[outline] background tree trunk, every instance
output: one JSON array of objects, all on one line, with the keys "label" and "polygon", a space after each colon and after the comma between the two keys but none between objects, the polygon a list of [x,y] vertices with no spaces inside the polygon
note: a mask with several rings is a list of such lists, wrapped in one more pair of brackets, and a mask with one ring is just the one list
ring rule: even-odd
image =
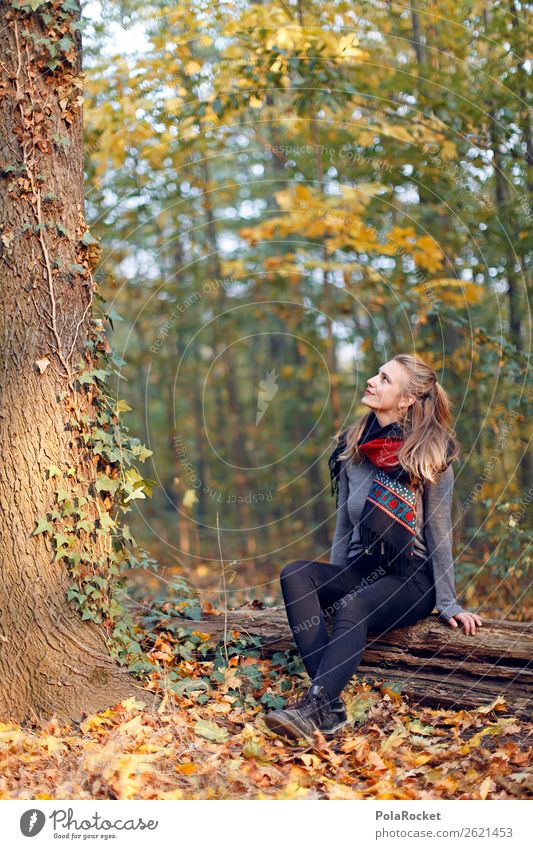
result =
[{"label": "background tree trunk", "polygon": [[[52,464],[63,470],[73,467],[72,484],[83,492],[88,473],[68,425],[69,413],[84,401],[75,392],[73,377],[87,338],[93,289],[92,276],[69,267],[87,260],[88,247],[80,241],[87,228],[84,221],[81,41],[78,30],[69,30],[69,24],[81,15],[62,12],[60,3],[46,4],[46,12],[57,17],[47,26],[38,13],[15,10],[7,0],[0,0],[2,23],[0,97],[0,271],[3,297],[0,318],[0,445],[3,461],[0,471],[0,535],[2,554],[0,597],[0,717],[16,721],[56,714],[62,719],[78,720],[84,715],[111,706],[134,694],[150,702],[150,695],[113,661],[107,650],[104,630],[92,621],[84,621],[65,595],[71,581],[61,558],[54,563],[54,548],[45,534],[33,535],[37,520],[54,508],[54,480],[45,472]],[[50,57],[46,44],[34,45],[35,38],[61,39],[54,26],[60,25],[72,40],[54,70],[46,65]]]}]

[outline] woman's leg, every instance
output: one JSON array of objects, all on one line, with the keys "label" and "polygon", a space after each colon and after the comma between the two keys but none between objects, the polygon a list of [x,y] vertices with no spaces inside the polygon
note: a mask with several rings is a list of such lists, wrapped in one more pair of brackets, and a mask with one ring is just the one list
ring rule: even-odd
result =
[{"label": "woman's leg", "polygon": [[385,574],[384,570],[380,571],[371,558],[365,557],[356,563],[344,568],[334,564],[317,561],[300,560],[290,563],[282,570],[280,578],[282,592],[290,628],[308,674],[312,680],[318,669],[323,653],[329,641],[323,613],[328,607],[334,610],[340,599],[364,585],[371,573],[380,576]]},{"label": "woman's leg", "polygon": [[323,686],[331,700],[336,698],[349,681],[357,669],[366,646],[368,630],[377,636],[390,630],[412,624],[429,615],[435,606],[435,588],[429,570],[424,569],[419,572],[419,581],[407,583],[401,578],[393,574],[389,574],[358,591],[349,593],[338,602],[332,635],[321,655],[319,666],[313,678],[313,683]]}]

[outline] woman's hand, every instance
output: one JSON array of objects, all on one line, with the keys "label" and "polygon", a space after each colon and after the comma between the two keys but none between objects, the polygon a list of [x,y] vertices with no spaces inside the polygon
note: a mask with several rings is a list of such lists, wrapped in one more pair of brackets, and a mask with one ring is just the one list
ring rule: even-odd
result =
[{"label": "woman's hand", "polygon": [[465,634],[476,634],[476,627],[482,627],[482,620],[478,615],[467,611],[463,611],[450,618],[447,622],[453,627],[458,627],[458,622],[462,624],[465,632]]}]

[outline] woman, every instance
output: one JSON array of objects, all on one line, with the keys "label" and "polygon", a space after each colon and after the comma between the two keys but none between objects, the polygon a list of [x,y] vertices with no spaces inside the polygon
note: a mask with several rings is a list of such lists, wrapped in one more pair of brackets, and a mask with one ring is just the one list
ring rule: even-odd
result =
[{"label": "woman", "polygon": [[[361,402],[370,409],[361,420],[338,435],[336,447],[329,459],[333,493],[337,492],[337,520],[329,562],[299,560],[288,564],[281,572],[281,586],[290,628],[312,684],[303,699],[267,715],[264,722],[273,731],[288,738],[311,738],[316,729],[329,738],[348,721],[340,693],[355,673],[364,651],[369,630],[375,635],[414,623],[428,616],[436,606],[440,617],[456,629],[460,622],[466,634],[474,634],[483,621],[477,614],[466,611],[456,602],[453,570],[451,504],[454,481],[452,462],[458,457],[459,447],[451,432],[450,403],[432,368],[411,354],[397,354],[368,383]],[[333,631],[329,639],[323,614],[334,614]]]}]

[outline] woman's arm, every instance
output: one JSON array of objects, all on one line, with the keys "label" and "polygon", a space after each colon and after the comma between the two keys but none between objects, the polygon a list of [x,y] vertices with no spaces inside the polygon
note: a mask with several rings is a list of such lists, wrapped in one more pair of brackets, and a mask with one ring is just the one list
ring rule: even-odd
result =
[{"label": "woman's arm", "polygon": [[345,461],[343,461],[341,471],[339,477],[339,497],[336,526],[331,549],[329,562],[344,567],[346,566],[349,543],[352,536],[353,526],[348,513],[347,503],[349,494],[349,485],[347,475],[345,468]]},{"label": "woman's arm", "polygon": [[453,541],[451,510],[453,489],[455,477],[451,463],[445,471],[440,474],[435,483],[426,482],[424,493],[424,526],[428,555],[431,559],[433,567],[433,573],[436,591],[436,606],[441,618],[447,621],[458,613],[465,612],[456,599],[454,575],[454,565],[452,549]]}]

